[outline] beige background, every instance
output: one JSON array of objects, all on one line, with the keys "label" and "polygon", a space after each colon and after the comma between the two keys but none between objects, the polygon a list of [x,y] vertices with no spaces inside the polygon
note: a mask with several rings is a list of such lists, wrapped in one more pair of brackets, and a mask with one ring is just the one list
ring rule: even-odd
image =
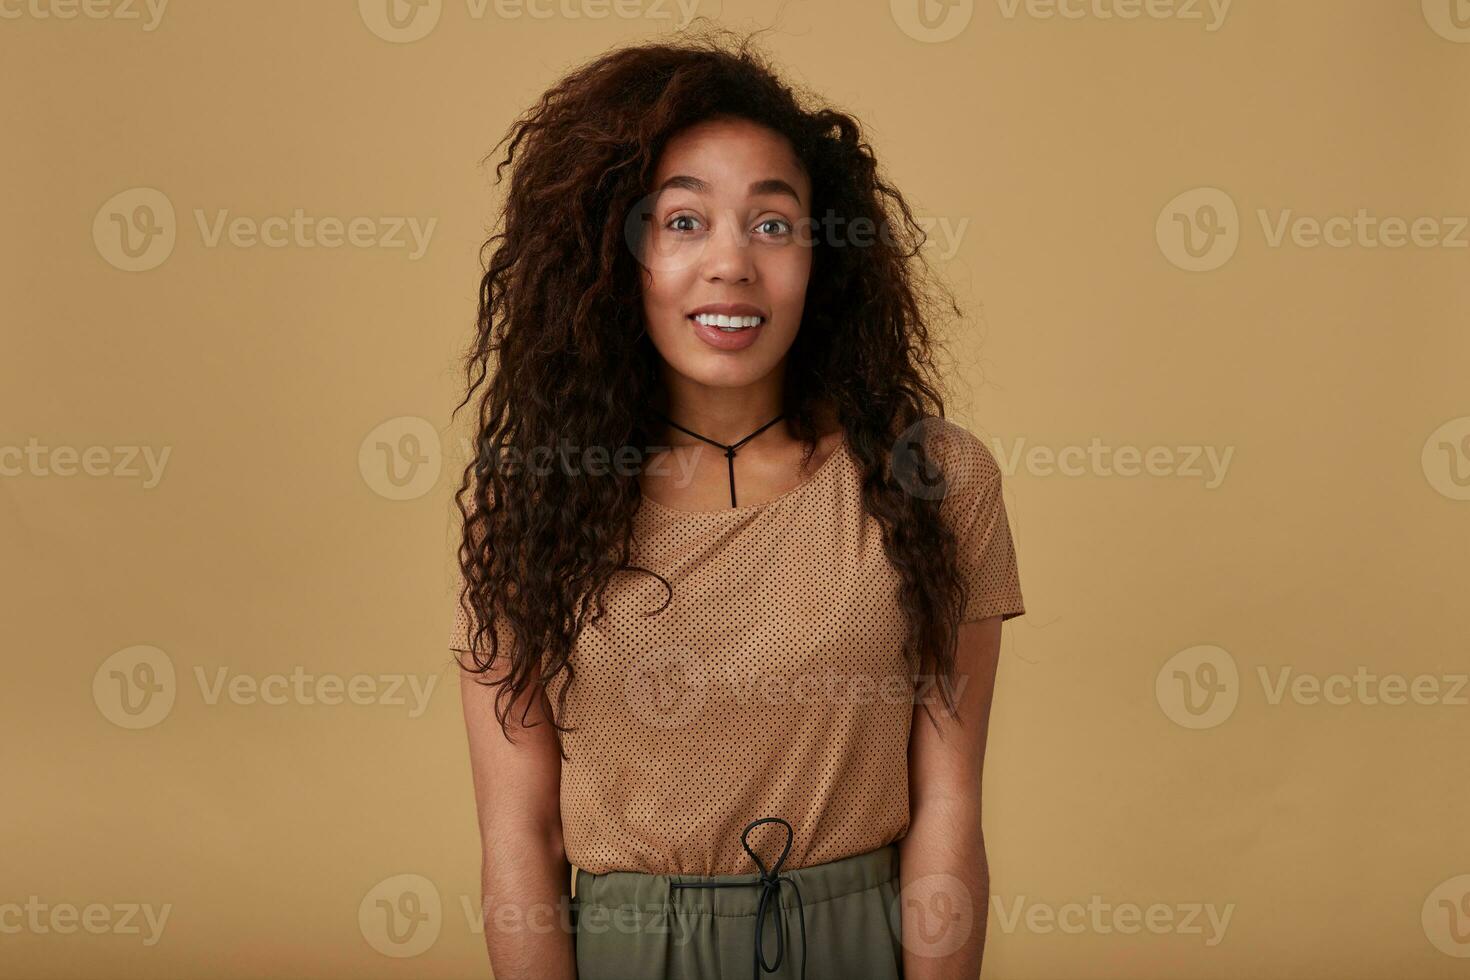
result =
[{"label": "beige background", "polygon": [[[765,48],[795,76],[859,116],[892,177],[939,230],[931,251],[972,317],[957,337],[954,413],[1001,456],[1029,614],[1007,628],[984,792],[993,888],[985,978],[1448,978],[1470,967],[1470,847],[1465,602],[1470,580],[1470,274],[1470,129],[1470,32],[1433,0],[1238,0],[1219,22],[1204,3],[1095,3],[1069,19],[1005,0],[958,5],[927,35],[909,2],[728,2],[698,8],[737,28],[778,23]],[[489,972],[474,919],[479,855],[459,706],[448,658],[453,490],[458,483],[457,354],[473,323],[478,257],[496,193],[479,162],[515,115],[566,68],[611,46],[678,27],[679,7],[651,0],[616,9],[568,0],[543,19],[447,0],[423,38],[395,41],[375,2],[173,2],[152,29],[141,3],[61,20],[62,0],[5,0],[0,26],[4,301],[0,389],[0,589],[7,681],[0,689],[0,977],[473,977]],[[209,244],[195,213],[262,220],[299,209],[312,218],[436,221],[424,255],[408,247]],[[1419,241],[1388,248],[1377,230],[1353,232],[1342,248],[1271,236],[1283,214],[1322,220],[1359,211],[1421,223]],[[1117,475],[1111,454],[1063,474],[1034,454],[1085,448],[1095,439],[1111,453],[1156,451],[1153,473]],[[1274,692],[1281,670],[1307,680],[1372,673],[1338,705]],[[115,223],[142,203],[175,244],[128,259]],[[298,671],[358,689],[361,702],[330,703],[272,685]],[[1381,704],[1379,689],[1422,676],[1419,703]],[[1230,456],[1222,479],[1188,465],[1191,447]],[[1128,902],[1173,924],[1126,933]],[[130,904],[170,910],[157,941]],[[170,453],[155,480],[127,447]],[[417,895],[421,919],[394,928],[378,899],[402,913]],[[1191,260],[1180,232],[1187,221],[1206,250]],[[1200,238],[1213,204],[1223,236]]]}]

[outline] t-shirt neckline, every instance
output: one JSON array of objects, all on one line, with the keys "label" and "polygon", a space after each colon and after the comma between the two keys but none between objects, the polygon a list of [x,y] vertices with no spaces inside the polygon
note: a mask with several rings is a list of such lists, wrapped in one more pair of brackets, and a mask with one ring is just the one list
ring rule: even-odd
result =
[{"label": "t-shirt neckline", "polygon": [[847,433],[843,429],[837,444],[809,478],[779,495],[757,504],[724,508],[717,510],[687,510],[670,507],[646,495],[641,496],[642,501],[665,513],[686,517],[700,517],[707,518],[755,513],[773,506],[789,498],[796,496],[819,482],[833,466],[838,455],[845,452],[847,447]]}]

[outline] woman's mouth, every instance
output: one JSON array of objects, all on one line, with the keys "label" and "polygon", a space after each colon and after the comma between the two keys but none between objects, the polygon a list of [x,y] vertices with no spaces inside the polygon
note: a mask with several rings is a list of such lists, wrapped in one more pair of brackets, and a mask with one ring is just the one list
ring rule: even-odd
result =
[{"label": "woman's mouth", "polygon": [[745,348],[754,343],[766,321],[765,317],[756,315],[748,316],[730,316],[719,314],[691,314],[688,318],[695,326],[695,332],[705,343],[722,350],[736,350]]},{"label": "woman's mouth", "polygon": [[690,317],[702,325],[713,326],[725,332],[737,332],[741,330],[760,325],[765,319],[760,316],[729,316],[710,314],[694,314]]}]

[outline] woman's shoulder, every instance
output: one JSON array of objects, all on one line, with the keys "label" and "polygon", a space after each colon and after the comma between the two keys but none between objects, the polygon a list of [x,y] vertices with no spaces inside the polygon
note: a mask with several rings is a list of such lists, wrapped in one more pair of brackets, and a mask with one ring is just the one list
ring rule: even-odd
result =
[{"label": "woman's shoulder", "polygon": [[[953,421],[936,416],[927,416],[908,428],[895,443],[894,454],[895,473],[902,482],[905,467],[919,486],[937,491],[936,495],[945,497],[984,490],[1002,477],[1001,468],[993,452],[979,436]],[[929,465],[925,466],[918,458],[917,446],[922,446]]]}]

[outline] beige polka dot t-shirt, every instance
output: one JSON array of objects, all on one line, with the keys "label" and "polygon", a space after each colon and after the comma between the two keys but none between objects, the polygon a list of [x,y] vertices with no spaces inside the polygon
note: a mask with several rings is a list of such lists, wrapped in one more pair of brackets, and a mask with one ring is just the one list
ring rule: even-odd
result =
[{"label": "beige polka dot t-shirt", "polygon": [[[794,837],[783,871],[823,863],[872,850],[904,836],[909,826],[907,752],[915,702],[914,673],[903,653],[904,622],[898,600],[899,577],[883,551],[880,525],[862,510],[858,468],[843,439],[806,482],[762,504],[699,512],[679,511],[645,497],[635,519],[636,563],[660,573],[673,588],[667,608],[653,616],[668,596],[663,584],[645,573],[619,573],[607,591],[608,615],[584,629],[571,656],[576,672],[560,722],[578,729],[563,735],[560,806],[568,862],[592,873],[621,870],[669,874],[746,874],[757,870],[740,843],[743,828],[758,817],[780,816],[793,825]],[[997,462],[982,441],[957,425],[942,423],[926,440],[947,478],[940,510],[959,536],[961,572],[969,590],[965,622],[998,615],[1008,620],[1025,612]],[[750,843],[770,866],[785,841],[784,829],[769,823],[751,832]],[[457,614],[451,647],[465,649],[466,614]],[[567,678],[563,672],[546,689],[553,707]]]}]

